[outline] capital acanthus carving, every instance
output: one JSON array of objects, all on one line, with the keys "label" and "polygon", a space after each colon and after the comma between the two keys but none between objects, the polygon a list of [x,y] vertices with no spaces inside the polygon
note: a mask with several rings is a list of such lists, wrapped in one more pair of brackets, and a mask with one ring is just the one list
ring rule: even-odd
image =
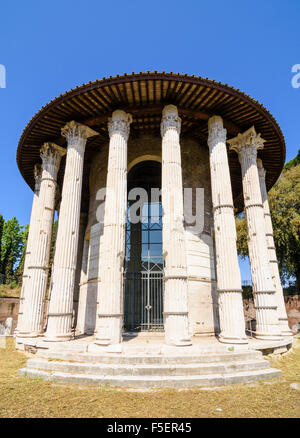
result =
[{"label": "capital acanthus carving", "polygon": [[77,141],[79,139],[78,138],[87,140],[87,138],[98,135],[98,132],[97,132],[85,125],[78,123],[73,120],[73,121],[67,123],[61,130],[61,134],[62,136],[67,138],[68,142],[69,143],[73,141]]},{"label": "capital acanthus carving", "polygon": [[132,116],[122,110],[117,110],[113,112],[112,117],[108,122],[108,129],[110,138],[113,134],[117,133],[125,137],[126,141],[128,140],[130,129],[130,125],[132,122]]},{"label": "capital acanthus carving", "polygon": [[226,140],[227,131],[223,126],[223,121],[221,117],[219,116],[214,116],[209,119],[208,124],[208,146],[212,146],[216,143],[221,142],[225,142]]},{"label": "capital acanthus carving", "polygon": [[237,152],[240,160],[245,158],[256,159],[257,155],[257,150],[263,149],[265,141],[261,136],[261,133],[257,134],[254,126],[253,126],[243,133],[239,133],[235,138],[228,140],[230,150],[233,150]]},{"label": "capital acanthus carving", "polygon": [[180,134],[181,128],[181,120],[179,116],[178,115],[178,111],[176,106],[174,105],[169,105],[165,106],[162,113],[161,130],[161,136],[163,137],[168,129],[176,129],[178,133],[179,134]]},{"label": "capital acanthus carving", "polygon": [[40,151],[40,155],[42,159],[43,164],[43,168],[47,167],[48,166],[53,166],[57,169],[58,169],[62,156],[66,155],[66,150],[63,148],[59,146],[54,143],[49,142],[45,142],[47,143],[44,143]]}]

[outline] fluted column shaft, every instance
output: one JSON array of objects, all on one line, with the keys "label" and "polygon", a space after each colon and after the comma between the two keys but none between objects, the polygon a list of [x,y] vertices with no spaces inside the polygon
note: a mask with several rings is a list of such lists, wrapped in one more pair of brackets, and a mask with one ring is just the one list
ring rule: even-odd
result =
[{"label": "fluted column shaft", "polygon": [[226,145],[226,129],[223,128],[223,122],[220,116],[215,116],[210,118],[208,123],[209,131],[208,140],[210,159],[211,185],[214,220],[214,228],[216,251],[216,261],[220,326],[221,331],[219,337],[220,342],[235,343],[247,343],[247,338],[245,332],[245,324],[243,308],[242,293],[240,271],[238,263],[236,240],[236,229],[230,176]]},{"label": "fluted column shaft", "polygon": [[264,213],[257,166],[257,150],[263,148],[264,140],[255,131],[254,126],[242,134],[239,134],[236,138],[229,140],[230,148],[237,152],[241,165],[243,185],[244,200],[248,230],[248,246],[252,277],[252,285],[254,297],[254,302],[256,310],[256,328],[255,337],[262,339],[280,339],[280,333],[277,314],[277,305],[275,297],[275,291],[272,278],[265,233]]},{"label": "fluted column shaft", "polygon": [[67,138],[67,154],[60,209],[52,276],[52,286],[50,294],[47,328],[44,340],[55,341],[70,339],[72,334],[73,299],[78,242],[80,214],[84,155],[87,138],[98,134],[96,132],[85,126],[72,121],[67,124],[62,130],[62,135]]},{"label": "fluted column shaft", "polygon": [[95,343],[99,345],[104,345],[119,344],[122,339],[123,313],[123,266],[125,254],[125,235],[127,200],[127,144],[129,133],[129,127],[132,120],[130,115],[121,110],[113,111],[112,117],[108,125],[110,139],[106,191],[103,236],[101,241],[103,246],[100,249],[100,281],[98,284],[98,298]]},{"label": "fluted column shaft", "polygon": [[26,287],[26,299],[24,303],[22,322],[22,326],[19,333],[20,336],[28,336],[32,337],[37,336],[42,333],[42,328],[44,305],[45,296],[47,288],[52,232],[55,202],[56,180],[61,158],[65,153],[64,149],[52,143],[45,143],[41,149],[42,167],[42,174],[37,215],[39,215],[38,226],[32,237],[34,238],[33,249],[28,268],[28,279]]},{"label": "fluted column shaft", "polygon": [[279,324],[280,331],[282,336],[291,336],[292,332],[289,327],[288,320],[280,277],[273,233],[273,228],[269,205],[267,192],[265,178],[266,173],[262,163],[262,159],[257,159],[257,162],[261,192],[263,205],[265,226],[266,239],[267,243],[269,258],[273,282],[275,289],[275,294],[277,305],[277,309]]},{"label": "fluted column shaft", "polygon": [[178,116],[177,108],[173,105],[168,105],[163,110],[161,126],[162,144],[162,197],[163,219],[163,241],[164,271],[164,317],[165,339],[166,343],[170,345],[182,346],[191,344],[188,332],[188,312],[187,291],[188,287],[187,278],[187,267],[185,239],[183,220],[183,194],[181,160],[180,137],[181,120]]},{"label": "fluted column shaft", "polygon": [[23,273],[22,280],[22,284],[20,296],[17,327],[16,326],[15,335],[22,329],[22,320],[23,314],[24,304],[26,297],[26,287],[29,277],[29,271],[28,267],[31,265],[30,259],[31,259],[36,242],[36,235],[38,227],[38,223],[40,218],[39,211],[39,197],[41,181],[42,173],[42,169],[40,164],[36,164],[34,170],[35,181],[35,185],[33,201],[31,213],[29,229],[26,248]]}]

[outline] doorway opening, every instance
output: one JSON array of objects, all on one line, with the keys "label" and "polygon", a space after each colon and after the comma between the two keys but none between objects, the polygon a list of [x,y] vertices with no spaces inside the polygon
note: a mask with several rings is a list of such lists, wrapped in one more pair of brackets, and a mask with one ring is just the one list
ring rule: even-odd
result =
[{"label": "doorway opening", "polygon": [[[124,278],[124,331],[129,332],[152,331],[163,331],[163,266],[162,243],[162,211],[161,198],[158,192],[161,188],[161,163],[154,161],[145,161],[133,166],[128,175],[128,194],[134,189],[143,188],[145,197],[142,202],[139,196],[133,200],[129,199],[127,204],[126,247]],[[134,211],[139,220],[132,220]]]}]

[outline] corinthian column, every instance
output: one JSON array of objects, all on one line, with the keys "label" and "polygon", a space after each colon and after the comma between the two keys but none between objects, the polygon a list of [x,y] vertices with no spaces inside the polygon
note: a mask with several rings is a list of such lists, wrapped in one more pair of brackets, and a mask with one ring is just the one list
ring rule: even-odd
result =
[{"label": "corinthian column", "polygon": [[122,337],[123,313],[123,265],[125,253],[125,234],[127,199],[127,142],[129,134],[129,127],[132,120],[131,116],[123,111],[118,110],[113,112],[112,117],[108,124],[109,134],[110,138],[107,177],[104,219],[104,229],[101,242],[103,247],[100,250],[100,281],[98,284],[98,300],[95,343],[101,345],[120,344]]},{"label": "corinthian column", "polygon": [[252,278],[252,285],[254,297],[254,302],[256,310],[256,331],[255,336],[260,339],[271,339],[275,340],[280,339],[280,333],[277,314],[277,306],[269,261],[268,251],[265,233],[264,213],[257,166],[257,149],[263,149],[265,140],[261,138],[260,134],[256,134],[254,126],[241,134],[227,142],[230,144],[230,149],[235,150],[238,154],[242,172],[244,200],[248,230],[248,244]]},{"label": "corinthian column", "polygon": [[220,326],[221,331],[219,337],[220,342],[235,343],[247,343],[247,338],[245,332],[245,325],[243,307],[241,281],[237,255],[236,240],[236,229],[230,176],[226,145],[226,129],[223,128],[223,123],[222,118],[218,116],[209,118],[208,125],[209,132],[208,141],[210,160],[211,186],[214,218],[214,227],[216,251],[216,261]]},{"label": "corinthian column", "polygon": [[162,146],[162,196],[163,218],[163,253],[165,265],[164,272],[165,291],[164,294],[164,316],[165,340],[167,344],[179,346],[192,345],[188,332],[187,271],[186,251],[185,242],[184,231],[182,171],[181,166],[180,135],[181,123],[176,106],[172,105],[168,105],[163,109],[161,126]]},{"label": "corinthian column", "polygon": [[99,134],[88,127],[75,122],[71,121],[62,128],[62,135],[67,138],[67,153],[65,170],[59,216],[58,227],[52,275],[52,288],[50,294],[50,302],[49,306],[47,328],[44,340],[55,341],[70,339],[72,335],[73,298],[77,255],[80,214],[84,155],[87,138]]},{"label": "corinthian column", "polygon": [[285,304],[284,300],[283,291],[281,284],[275,245],[274,240],[273,233],[273,229],[269,205],[267,192],[266,187],[265,177],[266,173],[261,159],[257,159],[257,163],[259,176],[260,186],[262,198],[264,212],[265,228],[268,251],[272,277],[275,290],[275,294],[277,305],[277,311],[280,331],[282,336],[292,336],[292,332],[289,327]]},{"label": "corinthian column", "polygon": [[65,153],[65,149],[60,147],[53,143],[45,143],[41,149],[42,167],[42,174],[37,214],[39,216],[37,228],[32,237],[34,241],[32,244],[33,249],[28,268],[28,279],[26,286],[26,298],[24,304],[22,322],[22,326],[19,333],[20,336],[34,337],[39,335],[42,331],[44,301],[47,288],[52,232],[55,201],[56,180],[61,158]]},{"label": "corinthian column", "polygon": [[29,277],[28,268],[30,265],[30,261],[36,241],[35,237],[37,232],[39,219],[38,209],[40,188],[41,182],[42,172],[42,168],[40,164],[36,164],[34,168],[35,185],[33,201],[30,220],[29,231],[27,241],[23,272],[22,281],[22,286],[20,296],[18,316],[18,321],[15,333],[16,335],[22,328],[22,319],[24,306],[24,302],[26,298],[26,285],[28,281]]}]

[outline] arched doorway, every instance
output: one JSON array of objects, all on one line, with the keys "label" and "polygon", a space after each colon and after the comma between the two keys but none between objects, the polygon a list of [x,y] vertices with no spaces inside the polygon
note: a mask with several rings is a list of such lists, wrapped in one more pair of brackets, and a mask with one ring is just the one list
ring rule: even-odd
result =
[{"label": "arched doorway", "polygon": [[[128,332],[149,331],[163,331],[163,267],[162,244],[162,213],[161,198],[158,192],[161,187],[161,163],[154,161],[145,161],[135,165],[128,174],[128,191],[129,197],[127,211],[125,268],[124,275],[124,330]],[[135,188],[143,188],[147,199],[139,203],[139,209],[136,202],[140,200],[140,196],[129,196]],[[139,218],[138,222],[134,223],[131,216],[134,210]]]}]

